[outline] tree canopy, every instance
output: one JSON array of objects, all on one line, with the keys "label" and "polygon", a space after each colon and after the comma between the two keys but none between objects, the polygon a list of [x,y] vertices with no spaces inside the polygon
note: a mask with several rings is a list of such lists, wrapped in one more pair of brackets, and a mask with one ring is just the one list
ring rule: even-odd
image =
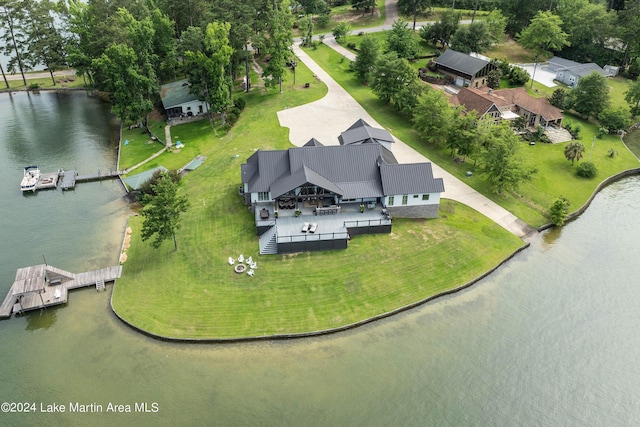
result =
[{"label": "tree canopy", "polygon": [[174,250],[178,250],[176,235],[176,231],[180,229],[180,219],[182,214],[188,211],[190,205],[186,196],[178,194],[178,186],[172,179],[168,173],[163,173],[152,186],[152,192],[143,196],[142,201],[144,206],[140,213],[144,220],[141,233],[142,240],[145,241],[154,238],[150,245],[154,248],[159,248],[165,240],[172,238],[174,243]]},{"label": "tree canopy", "polygon": [[605,109],[609,106],[609,101],[610,95],[606,77],[596,72],[592,72],[590,75],[580,78],[577,85],[569,94],[569,104],[573,109],[587,118],[593,116],[597,116]]},{"label": "tree canopy", "polygon": [[534,51],[537,57],[543,55],[550,55],[552,51],[556,51],[570,44],[567,33],[562,30],[562,21],[559,16],[547,11],[539,11],[531,22],[518,36],[518,42],[523,46]]}]

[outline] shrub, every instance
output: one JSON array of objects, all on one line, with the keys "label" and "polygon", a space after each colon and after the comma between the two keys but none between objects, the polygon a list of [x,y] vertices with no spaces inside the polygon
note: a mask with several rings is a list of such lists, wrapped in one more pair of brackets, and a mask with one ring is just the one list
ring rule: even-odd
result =
[{"label": "shrub", "polygon": [[234,104],[234,108],[238,110],[239,112],[243,111],[246,105],[246,102],[244,98],[235,98],[233,104]]},{"label": "shrub", "polygon": [[38,90],[40,88],[40,84],[38,83],[31,83],[28,88],[30,89],[28,90]]},{"label": "shrub", "polygon": [[632,122],[629,110],[624,107],[611,107],[605,109],[598,115],[598,119],[602,127],[607,129],[609,133],[614,133],[620,130],[627,130],[631,126]]},{"label": "shrub", "polygon": [[564,225],[566,218],[568,214],[568,208],[570,204],[568,200],[564,197],[560,196],[552,205],[550,209],[550,214],[552,222],[555,226],[560,226]]},{"label": "shrub", "polygon": [[327,27],[331,21],[331,17],[330,13],[326,13],[326,14],[319,15],[317,18],[317,22],[319,26],[323,27]]},{"label": "shrub", "polygon": [[594,163],[589,161],[586,161],[578,165],[577,172],[578,176],[585,178],[592,178],[596,176],[597,172],[597,168]]},{"label": "shrub", "polygon": [[549,102],[554,106],[561,109],[565,109],[566,107],[567,96],[568,94],[565,88],[557,88],[553,93],[551,97],[548,98]]},{"label": "shrub", "polygon": [[530,77],[529,73],[525,70],[521,68],[512,65],[509,73],[508,78],[511,84],[517,86],[521,86],[525,84],[529,81]]},{"label": "shrub", "polygon": [[609,133],[609,131],[607,128],[603,127],[599,127],[597,131],[596,136],[598,139],[602,139],[605,135]]},{"label": "shrub", "polygon": [[356,43],[352,42],[349,42],[346,44],[347,48],[354,50],[357,50],[357,46]]},{"label": "shrub", "polygon": [[172,180],[176,184],[180,182],[181,178],[180,174],[175,170],[163,171],[165,170],[157,169],[153,174],[147,181],[142,184],[138,190],[137,200],[144,204],[144,200],[147,195],[151,196],[155,196],[155,193],[152,188],[166,172]]}]

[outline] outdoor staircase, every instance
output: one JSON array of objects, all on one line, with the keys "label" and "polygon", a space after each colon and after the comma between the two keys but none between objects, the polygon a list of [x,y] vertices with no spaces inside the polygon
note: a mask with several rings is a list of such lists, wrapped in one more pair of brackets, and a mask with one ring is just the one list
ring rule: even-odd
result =
[{"label": "outdoor staircase", "polygon": [[548,127],[550,128],[545,129],[544,133],[549,139],[553,143],[560,143],[569,141],[573,140],[572,134],[563,128]]},{"label": "outdoor staircase", "polygon": [[260,243],[259,243],[261,255],[272,254],[278,254],[277,241],[277,237],[276,228],[277,227],[273,226],[260,236]]},{"label": "outdoor staircase", "polygon": [[100,279],[96,281],[96,290],[99,291],[104,291],[105,289],[105,281],[102,279]]}]

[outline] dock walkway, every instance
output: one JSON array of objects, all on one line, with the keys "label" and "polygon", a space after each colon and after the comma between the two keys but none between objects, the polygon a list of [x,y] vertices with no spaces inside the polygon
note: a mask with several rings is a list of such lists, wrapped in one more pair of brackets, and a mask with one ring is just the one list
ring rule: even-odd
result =
[{"label": "dock walkway", "polygon": [[8,318],[13,313],[20,313],[56,305],[67,303],[69,291],[78,288],[104,284],[106,282],[113,282],[121,276],[122,269],[120,265],[76,274],[44,264],[17,269],[15,280],[3,302],[0,306],[0,318]]}]

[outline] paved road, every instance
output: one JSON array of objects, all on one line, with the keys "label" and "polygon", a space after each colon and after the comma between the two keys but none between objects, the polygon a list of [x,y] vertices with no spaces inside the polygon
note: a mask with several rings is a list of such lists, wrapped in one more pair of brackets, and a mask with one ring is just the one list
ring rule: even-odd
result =
[{"label": "paved road", "polygon": [[[290,128],[290,141],[297,146],[301,146],[313,137],[326,145],[338,145],[337,136],[358,119],[362,118],[373,126],[382,127],[359,104],[296,44],[293,48],[295,54],[328,88],[328,94],[318,101],[277,112],[281,126]],[[465,204],[485,215],[509,231],[522,238],[535,234],[535,230],[506,210],[481,194],[437,165],[432,163],[434,176],[444,178],[446,192],[442,196]],[[400,163],[412,163],[430,161],[428,159],[395,137],[396,142],[392,151]],[[333,47],[327,38],[324,42]],[[394,129],[388,129],[392,134]]]},{"label": "paved road", "polygon": [[[28,73],[24,75],[27,79],[34,79],[49,78],[51,77],[49,72],[42,72]],[[75,70],[64,70],[60,71],[54,71],[54,77],[71,76],[75,76],[76,72]],[[22,80],[22,75],[18,73],[14,74],[5,74],[8,81]]]}]

